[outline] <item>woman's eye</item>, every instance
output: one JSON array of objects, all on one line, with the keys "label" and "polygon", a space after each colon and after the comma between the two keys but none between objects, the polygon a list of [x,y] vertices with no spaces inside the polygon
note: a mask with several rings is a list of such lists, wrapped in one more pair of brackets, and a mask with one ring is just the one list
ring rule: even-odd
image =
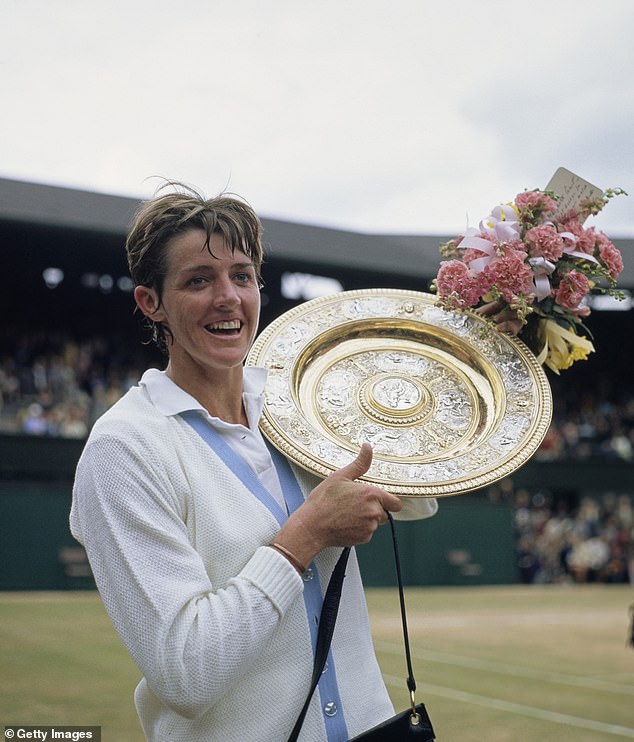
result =
[{"label": "woman's eye", "polygon": [[240,272],[240,273],[235,274],[235,279],[240,283],[249,283],[252,279],[251,275],[248,273],[244,272]]},{"label": "woman's eye", "polygon": [[191,286],[197,286],[202,285],[206,283],[206,279],[204,277],[200,276],[197,276],[190,278],[187,283]]}]

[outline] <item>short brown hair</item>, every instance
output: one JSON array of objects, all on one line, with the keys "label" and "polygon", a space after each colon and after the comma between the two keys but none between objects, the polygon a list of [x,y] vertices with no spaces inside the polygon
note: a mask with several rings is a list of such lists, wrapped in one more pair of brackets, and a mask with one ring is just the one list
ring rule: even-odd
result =
[{"label": "short brown hair", "polygon": [[[261,266],[263,261],[262,228],[260,220],[251,206],[241,199],[232,195],[223,194],[208,199],[191,187],[175,182],[170,182],[161,188],[172,187],[174,191],[141,203],[133,219],[125,245],[130,275],[135,286],[146,286],[156,290],[160,305],[167,268],[167,244],[174,237],[193,229],[202,229],[206,234],[206,247],[211,255],[211,238],[213,234],[221,234],[230,251],[240,250],[248,256],[254,265],[258,282],[261,282]],[[153,339],[162,350],[166,350],[164,328],[159,323],[152,323]]]}]

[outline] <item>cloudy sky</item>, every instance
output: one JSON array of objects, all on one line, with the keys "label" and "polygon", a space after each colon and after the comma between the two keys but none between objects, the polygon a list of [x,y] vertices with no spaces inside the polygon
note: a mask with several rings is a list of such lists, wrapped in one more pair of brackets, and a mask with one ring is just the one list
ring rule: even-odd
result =
[{"label": "cloudy sky", "polygon": [[634,237],[634,1],[622,0],[535,0],[519,3],[497,0],[101,0],[3,0],[0,12],[0,177],[77,187],[101,192],[144,197],[153,193],[161,177],[186,181],[211,195],[226,189],[246,197],[262,215],[365,232],[452,234],[478,222],[496,204],[527,188],[543,187],[560,165],[603,188],[620,186],[632,195],[614,200],[595,223],[614,237]]}]

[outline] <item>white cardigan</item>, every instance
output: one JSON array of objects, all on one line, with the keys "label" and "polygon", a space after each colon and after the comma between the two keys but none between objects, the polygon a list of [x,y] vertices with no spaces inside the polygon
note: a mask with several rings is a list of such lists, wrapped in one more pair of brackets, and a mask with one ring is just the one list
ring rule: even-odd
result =
[{"label": "white cardigan", "polygon": [[[101,596],[113,623],[143,675],[134,696],[146,738],[151,741],[283,742],[287,738],[308,691],[313,659],[301,577],[283,556],[267,546],[280,528],[276,520],[181,417],[157,409],[144,384],[133,388],[95,424],[78,465],[70,520],[72,533],[86,548]],[[357,559],[352,549],[332,646],[341,705],[337,710],[316,692],[302,729],[301,742],[344,740],[343,729],[351,738],[394,713],[374,653]],[[341,549],[325,549],[316,559],[323,593]],[[318,481],[308,473],[295,470],[303,493],[308,493]],[[435,503],[429,503],[427,515],[435,513]]]}]

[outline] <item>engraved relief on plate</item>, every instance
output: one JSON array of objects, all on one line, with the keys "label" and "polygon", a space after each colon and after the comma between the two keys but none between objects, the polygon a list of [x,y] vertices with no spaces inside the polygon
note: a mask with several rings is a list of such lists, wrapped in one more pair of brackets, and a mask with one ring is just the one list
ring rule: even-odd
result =
[{"label": "engraved relief on plate", "polygon": [[460,375],[433,358],[409,352],[390,350],[367,350],[347,355],[329,367],[314,380],[311,392],[314,404],[307,412],[308,419],[323,436],[335,438],[342,446],[359,445],[365,440],[371,442],[376,456],[421,461],[444,454],[473,432],[477,422],[472,414],[478,403],[472,389]]}]

